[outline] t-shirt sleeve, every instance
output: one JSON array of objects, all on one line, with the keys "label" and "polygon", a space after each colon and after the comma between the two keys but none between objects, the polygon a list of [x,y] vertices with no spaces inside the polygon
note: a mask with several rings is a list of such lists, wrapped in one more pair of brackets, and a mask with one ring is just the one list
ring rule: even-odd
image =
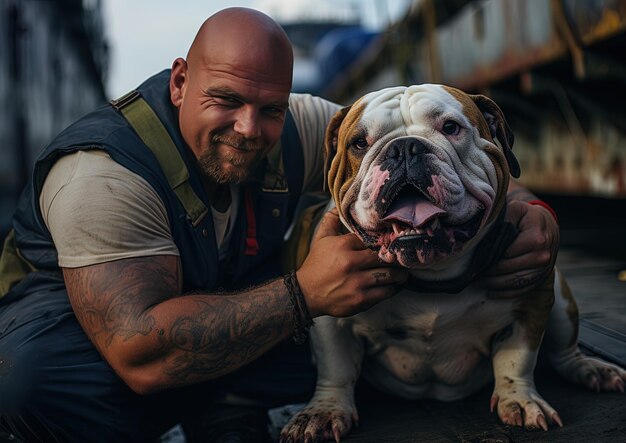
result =
[{"label": "t-shirt sleeve", "polygon": [[157,255],[180,255],[171,234],[166,208],[160,198],[146,180],[115,162],[103,151],[81,151],[61,157],[51,169],[44,183],[39,202],[42,215],[57,250],[59,266],[71,268],[80,267],[128,258]]},{"label": "t-shirt sleeve", "polygon": [[324,157],[324,137],[326,128],[331,119],[341,106],[321,98],[307,94],[292,93],[290,97],[290,110],[294,119],[302,145],[304,161],[304,172],[302,193],[321,190],[323,181]]}]

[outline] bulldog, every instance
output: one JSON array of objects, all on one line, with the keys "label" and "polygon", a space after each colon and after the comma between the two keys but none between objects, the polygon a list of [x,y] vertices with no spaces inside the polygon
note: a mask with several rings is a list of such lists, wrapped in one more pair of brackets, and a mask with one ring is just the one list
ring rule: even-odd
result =
[{"label": "bulldog", "polygon": [[578,318],[576,304],[564,279],[556,269],[539,289],[513,299],[495,299],[474,282],[477,275],[496,260],[516,234],[514,228],[503,220],[509,176],[519,177],[519,166],[512,152],[513,136],[500,108],[484,95],[470,95],[449,86],[429,84],[390,88],[368,94],[335,115],[326,132],[327,182],[343,225],[377,253],[381,261],[409,268],[411,277],[401,292],[368,310],[348,318],[318,317],[310,333],[318,372],[317,388],[308,405],[291,419],[281,433],[281,442],[339,440],[359,421],[354,399],[354,386],[360,375],[379,389],[409,399],[429,398],[447,401],[458,400],[494,383],[490,406],[504,424],[547,430],[549,425],[563,426],[560,416],[537,391],[532,377],[541,341],[551,363],[563,377],[594,390],[624,391],[626,372],[617,366],[580,353],[577,340]]}]

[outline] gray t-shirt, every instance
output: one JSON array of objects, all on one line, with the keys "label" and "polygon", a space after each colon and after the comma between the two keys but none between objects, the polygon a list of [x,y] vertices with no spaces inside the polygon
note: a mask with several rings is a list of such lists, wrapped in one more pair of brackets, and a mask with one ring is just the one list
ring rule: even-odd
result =
[{"label": "gray t-shirt", "polygon": [[[159,196],[145,180],[112,160],[103,150],[78,151],[60,158],[51,169],[44,183],[39,202],[44,221],[53,238],[58,254],[59,266],[70,268],[80,267],[128,258],[158,255],[180,255],[172,237],[166,210]],[[338,105],[307,94],[291,94],[289,103],[303,147],[304,163],[303,192],[314,191],[313,187],[322,182],[324,156],[323,149],[325,128],[332,117],[339,109]],[[232,222],[236,218],[235,210],[239,196],[239,187],[231,186],[232,208],[223,213],[213,212],[217,243],[222,256],[229,245]]]}]

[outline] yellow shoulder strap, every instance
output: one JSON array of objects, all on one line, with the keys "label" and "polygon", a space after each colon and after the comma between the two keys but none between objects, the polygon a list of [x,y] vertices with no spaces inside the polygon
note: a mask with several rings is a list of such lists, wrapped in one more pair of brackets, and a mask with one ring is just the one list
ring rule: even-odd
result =
[{"label": "yellow shoulder strap", "polygon": [[264,180],[262,192],[285,193],[289,191],[286,177],[284,169],[284,165],[282,153],[282,144],[280,139],[272,149],[271,149],[267,156],[267,163],[264,174]]},{"label": "yellow shoulder strap", "polygon": [[7,294],[13,286],[24,278],[28,274],[36,270],[20,253],[15,244],[15,235],[14,230],[11,230],[5,240],[4,245],[0,259],[0,298]]},{"label": "yellow shoulder strap", "polygon": [[[189,182],[189,174],[185,164],[164,126],[150,107],[137,91],[133,91],[119,99],[110,101],[112,105],[122,113],[146,145],[153,152],[166,176],[168,183],[179,199],[190,217],[193,225],[196,226],[208,212],[207,208],[193,190]],[[0,298],[7,294],[12,287],[24,278],[27,274],[36,270],[20,253],[15,244],[14,230],[11,230],[5,241],[0,260]]]},{"label": "yellow shoulder strap", "polygon": [[121,112],[145,144],[153,153],[157,159],[166,177],[171,188],[176,194],[191,220],[194,227],[209,213],[207,207],[196,194],[189,183],[189,174],[186,166],[179,152],[163,124],[153,110],[137,91],[132,91],[116,100],[111,100],[112,105]]}]

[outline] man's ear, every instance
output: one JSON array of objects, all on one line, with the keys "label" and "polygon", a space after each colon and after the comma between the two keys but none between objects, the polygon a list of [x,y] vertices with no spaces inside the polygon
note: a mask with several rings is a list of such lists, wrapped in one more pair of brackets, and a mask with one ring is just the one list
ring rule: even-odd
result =
[{"label": "man's ear", "polygon": [[509,168],[511,175],[517,179],[520,175],[520,166],[512,150],[514,139],[514,135],[507,122],[502,111],[494,101],[483,95],[469,95],[481,112],[490,130],[492,138],[495,140],[497,139],[503,148],[504,152]]},{"label": "man's ear", "polygon": [[171,70],[169,87],[170,85],[170,98],[172,103],[175,107],[180,108],[184,95],[187,83],[187,62],[182,58],[177,58],[173,63]]},{"label": "man's ear", "polygon": [[337,111],[326,128],[324,145],[325,149],[324,178],[324,190],[326,190],[328,185],[328,175],[333,159],[337,152],[338,138],[338,132],[342,122],[352,106],[348,106]]}]

